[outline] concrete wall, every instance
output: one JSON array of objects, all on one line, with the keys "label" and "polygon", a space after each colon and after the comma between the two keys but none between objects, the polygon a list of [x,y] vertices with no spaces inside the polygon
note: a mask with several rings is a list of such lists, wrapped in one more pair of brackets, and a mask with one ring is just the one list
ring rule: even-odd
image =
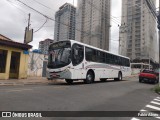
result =
[{"label": "concrete wall", "polygon": [[28,55],[23,53],[23,50],[15,48],[3,46],[0,45],[0,49],[3,50],[7,50],[7,57],[6,66],[5,73],[0,73],[0,79],[9,79],[10,70],[11,56],[12,52],[19,52],[20,54],[20,63],[19,68],[18,79],[23,79],[27,78],[27,69],[28,65],[27,67],[28,63]]},{"label": "concrete wall", "polygon": [[132,68],[132,72],[131,73],[132,75],[139,74],[141,70],[142,69],[138,69]]},{"label": "concrete wall", "polygon": [[44,63],[45,58],[47,58],[47,56],[43,54],[35,53],[30,52],[29,55],[28,71],[28,76],[31,77],[42,77],[42,75],[43,69],[45,69],[47,68],[43,68],[43,61]]}]

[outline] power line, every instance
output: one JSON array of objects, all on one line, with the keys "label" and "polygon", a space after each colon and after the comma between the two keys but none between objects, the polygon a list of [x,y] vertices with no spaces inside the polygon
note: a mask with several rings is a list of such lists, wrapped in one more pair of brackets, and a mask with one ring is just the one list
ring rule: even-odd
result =
[{"label": "power line", "polygon": [[53,9],[47,6],[36,0],[32,0],[35,2],[46,8],[51,9],[49,10],[53,10]]},{"label": "power line", "polygon": [[[151,10],[152,9],[148,9],[150,8],[145,4],[143,4],[147,7],[145,9],[149,11],[150,12],[146,12],[142,13],[145,14],[152,13],[153,15],[154,16],[150,15],[153,17],[153,20],[157,20],[156,19],[154,15]],[[131,28],[131,25],[129,24],[125,24],[124,22],[124,27],[122,24],[123,28],[123,29],[130,28]],[[121,16],[123,17],[127,17],[127,18],[131,16],[132,16],[134,17],[130,20],[134,21],[132,20],[136,18],[134,18],[135,14],[131,14],[133,15]],[[135,4],[137,5],[133,5],[138,7],[141,8],[142,7],[141,4]],[[128,4],[127,3],[127,5],[128,5]],[[133,6],[132,5],[132,7],[133,7]],[[157,9],[157,8],[156,7],[156,9]],[[128,21],[128,20],[127,19],[127,21]]]},{"label": "power line", "polygon": [[[106,16],[108,14],[106,13],[105,13],[96,7],[97,6],[89,1],[87,3],[94,7],[96,9],[103,14],[103,12]],[[111,18],[113,22],[116,22],[114,23],[119,24],[116,20],[113,19],[115,18]],[[103,19],[110,20],[106,18],[105,18],[101,18]]]},{"label": "power line", "polygon": [[[70,27],[70,25],[63,23],[59,21],[57,21],[54,19],[44,14],[37,10],[26,4],[20,0],[17,0],[17,1],[31,9],[44,17],[48,19],[61,24],[66,26]],[[76,28],[74,29],[80,32],[82,32],[89,35],[91,34],[84,31],[79,30],[79,29]]]},{"label": "power line", "polygon": [[[127,15],[125,16],[114,17],[117,18],[123,18],[121,17],[125,18],[124,17],[134,16],[136,15]],[[150,11],[150,8],[149,10],[148,7],[145,3],[145,5],[147,8],[145,9],[148,9],[149,11],[150,12],[145,12],[144,14],[152,13],[152,11]],[[142,7],[141,4],[134,4],[136,5],[132,5],[132,7],[136,6],[140,8]],[[153,9],[155,12],[157,8],[158,9],[157,7],[156,9]],[[124,4],[127,5],[129,4]],[[154,17],[154,19],[155,19],[155,18]]]},{"label": "power line", "polygon": [[50,18],[48,16],[44,14],[33,8],[23,2],[19,0],[15,0],[21,3],[34,11],[47,18]]},{"label": "power line", "polygon": [[40,28],[33,32],[36,33],[37,32],[44,27],[45,23],[46,24],[48,20],[46,17],[46,20],[42,25]]},{"label": "power line", "polygon": [[[51,10],[53,10],[53,9],[41,3],[36,0],[32,0],[39,4]],[[119,21],[118,21],[114,18],[110,18],[112,19],[113,19],[113,20],[116,24],[120,24]],[[56,12],[55,9],[54,11]],[[91,21],[86,21],[89,22]],[[98,20],[97,19],[97,21],[98,21]],[[77,24],[77,23],[76,22],[76,24]]]},{"label": "power line", "polygon": [[15,7],[20,11],[25,14],[26,14],[23,10],[17,7],[14,3],[9,0],[7,0],[11,5]]},{"label": "power line", "polygon": [[27,21],[25,14],[26,16],[27,14],[24,10],[20,8],[14,3],[9,0],[6,0],[9,2],[7,3],[11,3],[9,4],[16,8],[22,13],[23,13],[25,21]]}]

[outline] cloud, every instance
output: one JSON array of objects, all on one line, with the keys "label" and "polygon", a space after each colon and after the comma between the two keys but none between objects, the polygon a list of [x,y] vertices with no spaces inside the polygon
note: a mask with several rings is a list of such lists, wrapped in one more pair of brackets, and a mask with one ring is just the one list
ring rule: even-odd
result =
[{"label": "cloud", "polygon": [[[0,34],[2,34],[14,40],[19,42],[23,42],[24,36],[24,32],[26,25],[27,27],[28,14],[31,13],[31,24],[30,28],[34,28],[34,32],[36,30],[45,22],[46,18],[43,16],[28,8],[22,4],[15,0],[0,0],[1,9],[0,12],[1,17],[0,18]],[[60,6],[67,2],[69,3],[73,3],[73,0],[58,0],[60,1],[54,0],[21,0],[21,1],[34,8],[40,12],[54,19],[55,12],[59,9]],[[122,0],[111,0],[112,4],[111,3],[112,7],[111,13],[113,17],[118,17],[111,20],[111,26],[112,24],[111,31],[111,41],[110,50],[113,52],[117,53],[118,51],[118,42],[112,41],[112,39],[117,40],[119,39],[119,32],[118,23],[120,23],[121,9],[121,4]],[[43,28],[36,33],[34,35],[34,41],[30,43],[33,47],[34,48],[38,48],[39,41],[49,38],[53,39],[54,31],[54,21],[48,20],[48,21]],[[74,3],[76,7],[77,1],[78,0],[74,0]],[[38,4],[40,3],[44,4],[42,5]]]},{"label": "cloud", "polygon": [[111,40],[110,44],[111,42],[110,47],[110,51],[114,53],[118,53],[119,43],[119,27],[118,27],[121,23],[121,16],[120,18],[121,14],[121,5],[122,3],[121,2],[123,1],[119,0],[112,0],[111,7],[111,36],[110,40],[111,38],[110,42]]},{"label": "cloud", "polygon": [[[18,42],[21,42],[21,44],[24,40],[24,34],[25,28],[28,24],[27,22],[28,18],[28,14],[31,13],[31,23],[30,28],[33,28],[35,32],[46,20],[47,19],[43,16],[30,9],[22,4],[16,1],[10,0],[5,0],[7,1],[1,0],[0,2],[1,6],[1,10],[0,12],[1,16],[0,21],[0,34],[2,34]],[[74,1],[72,0],[61,0],[57,2],[58,1],[52,0],[46,0],[48,1],[40,0],[26,0],[28,1],[21,0],[21,1],[30,6],[34,8],[40,12],[54,19],[55,12],[59,9],[59,7],[66,3],[66,2],[71,3]],[[39,41],[49,38],[53,39],[54,31],[54,21],[48,20],[44,27],[34,34],[34,41],[29,44],[33,45],[33,48],[38,48]],[[45,6],[38,4],[41,3],[48,7],[43,7]],[[76,0],[75,3],[76,5]]]}]

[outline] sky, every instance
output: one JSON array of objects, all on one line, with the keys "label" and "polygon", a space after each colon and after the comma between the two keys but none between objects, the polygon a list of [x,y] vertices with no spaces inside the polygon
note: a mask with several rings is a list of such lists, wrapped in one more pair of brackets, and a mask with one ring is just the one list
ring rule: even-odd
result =
[{"label": "sky", "polygon": [[[31,13],[31,23],[30,28],[33,28],[36,32],[34,33],[33,42],[29,43],[29,44],[33,46],[33,49],[38,49],[39,41],[41,41],[47,38],[53,39],[54,37],[54,21],[48,20],[47,19],[47,23],[43,26],[43,28],[38,31],[37,30],[46,22],[46,18],[43,16],[28,8],[21,3],[16,0],[0,0],[1,9],[0,10],[0,16],[1,14],[0,21],[0,34],[4,35],[9,38],[15,41],[23,43],[24,39],[24,36],[25,28],[28,24],[28,14]],[[74,6],[77,6],[77,0],[19,0],[21,1],[42,13],[54,19],[55,12],[59,9],[60,6],[67,2],[68,3],[74,4]],[[110,50],[111,52],[118,53],[118,47],[119,41],[118,43],[119,35],[119,29],[118,25],[120,25],[121,20],[121,4],[122,0],[110,0],[112,1],[111,6],[111,19],[112,17],[111,21],[111,35],[110,40],[111,38]]]}]

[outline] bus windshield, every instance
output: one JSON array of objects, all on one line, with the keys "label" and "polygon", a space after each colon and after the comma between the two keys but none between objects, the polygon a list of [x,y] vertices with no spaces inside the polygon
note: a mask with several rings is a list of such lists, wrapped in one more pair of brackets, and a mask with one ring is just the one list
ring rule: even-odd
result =
[{"label": "bus windshield", "polygon": [[70,64],[71,62],[71,46],[70,42],[66,41],[68,42],[60,42],[52,44],[49,49],[49,55],[48,64],[48,68],[50,68],[54,69],[63,67]]}]

